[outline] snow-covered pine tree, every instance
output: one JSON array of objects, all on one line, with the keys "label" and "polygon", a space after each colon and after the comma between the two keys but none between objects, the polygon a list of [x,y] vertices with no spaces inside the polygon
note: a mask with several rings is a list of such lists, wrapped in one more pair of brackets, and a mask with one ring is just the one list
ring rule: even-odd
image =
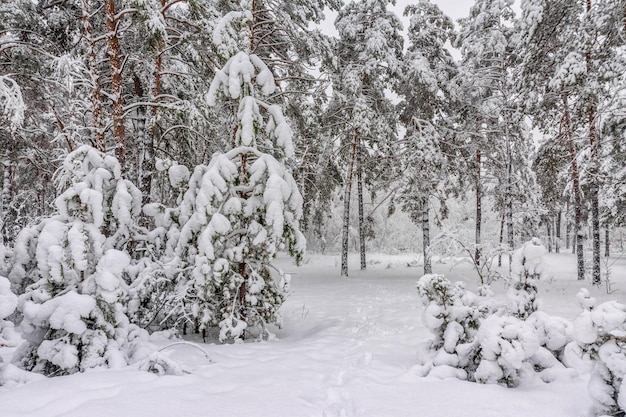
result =
[{"label": "snow-covered pine tree", "polygon": [[[365,219],[363,205],[363,183],[367,176],[377,176],[379,181],[391,172],[390,166],[384,163],[390,161],[391,146],[397,136],[397,119],[394,106],[385,93],[385,89],[392,89],[400,70],[403,41],[400,33],[402,26],[397,16],[386,8],[390,0],[349,1],[340,11],[335,23],[339,36],[335,59],[332,66],[333,97],[328,110],[328,123],[333,127],[333,132],[349,155],[346,159],[348,166],[345,176],[341,276],[348,276],[348,250],[351,189],[355,169],[357,176],[361,269],[366,269],[365,248]],[[375,164],[367,163],[375,160]]]},{"label": "snow-covered pine tree", "polygon": [[[190,181],[194,184],[184,196],[180,214],[181,230],[175,253],[190,271],[182,275],[179,284],[186,314],[202,329],[219,325],[221,341],[269,336],[268,324],[280,324],[279,309],[287,292],[289,277],[280,271],[274,271],[271,262],[280,250],[286,249],[299,262],[304,251],[305,241],[298,224],[302,214],[302,198],[293,177],[280,160],[293,156],[292,132],[279,106],[263,100],[276,91],[276,84],[272,73],[260,57],[253,53],[256,39],[252,24],[258,16],[255,2],[241,1],[238,10],[228,13],[215,29],[214,40],[220,50],[229,57],[223,68],[216,73],[207,98],[209,104],[214,106],[221,97],[233,104],[237,111],[231,138],[234,148],[225,153],[215,153],[207,167],[197,167]],[[262,150],[272,152],[278,159]]]},{"label": "snow-covered pine tree", "polygon": [[121,168],[116,159],[85,145],[68,155],[63,164],[62,180],[72,183],[55,201],[58,213],[21,232],[15,250],[15,265],[10,276],[19,287],[19,279],[32,280],[19,297],[18,312],[21,316],[21,326],[26,342],[16,351],[15,358],[24,368],[49,375],[61,375],[101,366],[119,366],[127,363],[124,351],[128,322],[125,312],[127,299],[127,285],[125,271],[130,262],[128,250],[136,231],[136,217],[140,212],[141,195],[136,187],[121,176]]},{"label": "snow-covered pine tree", "polygon": [[409,47],[404,57],[401,80],[397,87],[398,93],[404,97],[400,118],[407,129],[400,154],[404,155],[401,161],[403,176],[399,193],[399,201],[415,223],[421,226],[423,238],[424,274],[432,274],[430,238],[431,201],[436,199],[443,204],[457,176],[449,174],[456,160],[451,135],[447,135],[446,124],[451,115],[452,101],[449,91],[451,80],[456,74],[457,68],[451,55],[444,45],[454,38],[454,26],[452,21],[435,5],[426,0],[422,0],[418,4],[407,7],[404,14],[410,16],[410,24],[408,32]]}]

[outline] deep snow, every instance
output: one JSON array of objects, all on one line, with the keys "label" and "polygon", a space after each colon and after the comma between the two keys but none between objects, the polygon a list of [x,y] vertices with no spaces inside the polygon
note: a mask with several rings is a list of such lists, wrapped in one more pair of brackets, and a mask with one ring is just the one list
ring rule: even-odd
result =
[{"label": "deep snow", "polygon": [[[291,294],[282,308],[284,327],[276,331],[277,341],[229,345],[205,344],[194,338],[212,359],[210,363],[198,349],[181,343],[167,348],[162,352],[181,363],[189,373],[182,376],[161,376],[128,368],[120,370],[97,370],[69,376],[37,380],[26,384],[0,387],[0,413],[1,417],[112,416],[155,417],[164,416],[241,417],[369,416],[374,417],[427,416],[466,417],[587,416],[591,405],[587,390],[588,374],[544,384],[538,378],[513,389],[497,385],[484,385],[456,380],[418,377],[415,370],[418,348],[432,336],[420,320],[422,308],[414,286],[422,271],[415,255],[370,255],[368,271],[358,271],[354,255],[350,278],[339,279],[339,257],[310,255],[302,267],[297,268],[286,258],[279,260],[280,267],[293,274]],[[575,280],[575,257],[568,254],[546,256],[546,277],[538,286],[543,311],[572,320],[580,312],[575,293],[584,285],[599,302],[609,300],[626,301],[626,257],[618,259],[612,266],[613,292],[607,295],[605,288],[595,288]],[[472,290],[478,283],[468,263],[434,263],[435,272],[444,273],[451,281],[463,279]],[[507,291],[501,283],[496,283],[493,288],[499,296]],[[0,351],[6,362],[12,351],[3,347]],[[176,341],[163,339],[158,344],[165,346]]]}]

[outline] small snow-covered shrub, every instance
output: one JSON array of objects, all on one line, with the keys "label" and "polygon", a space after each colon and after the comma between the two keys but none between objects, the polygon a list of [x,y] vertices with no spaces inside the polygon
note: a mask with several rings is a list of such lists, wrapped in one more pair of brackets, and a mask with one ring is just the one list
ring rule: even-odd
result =
[{"label": "small snow-covered shrub", "polygon": [[[491,313],[490,308],[487,304],[481,303],[482,299],[469,291],[465,290],[464,284],[460,282],[452,283],[442,275],[434,274],[423,275],[417,283],[417,289],[422,302],[426,306],[423,313],[423,320],[426,326],[433,332],[435,337],[430,346],[430,358],[424,360],[422,373],[434,375],[452,374],[463,379],[471,378],[476,366],[477,347],[475,341],[476,334],[482,320]],[[453,368],[451,372],[443,370]]]},{"label": "small snow-covered shrub", "polygon": [[592,304],[593,300],[585,289],[580,291],[579,298],[587,308],[574,320],[574,328],[575,338],[582,351],[588,353],[595,362],[589,384],[589,393],[594,401],[597,414],[622,415],[626,412],[626,305],[613,301],[605,302],[593,308]]},{"label": "small snow-covered shrub", "polygon": [[525,319],[540,308],[540,303],[537,297],[538,290],[536,280],[541,278],[545,273],[545,267],[543,257],[545,253],[545,248],[538,238],[533,238],[513,253],[511,267],[512,278],[517,280],[509,290],[507,295],[511,301],[510,308],[512,314],[521,319]]},{"label": "small snow-covered shrub", "polygon": [[[17,306],[18,300],[17,296],[12,293],[9,280],[7,278],[0,276],[0,347],[5,346],[16,346],[20,339],[19,335],[15,331],[13,323],[7,319],[13,314]],[[0,357],[0,363],[2,360]]]},{"label": "small snow-covered shrub", "polygon": [[477,343],[479,347],[479,363],[474,375],[476,381],[482,383],[503,383],[510,387],[518,385],[524,373],[532,372],[532,366],[528,360],[536,353],[540,346],[539,341],[532,327],[524,321],[512,316],[504,316],[492,315],[482,322],[477,334]]},{"label": "small snow-covered shrub", "polygon": [[544,381],[549,382],[564,374],[572,375],[561,362],[566,346],[571,340],[571,324],[564,320],[539,312],[534,313],[524,320],[511,314],[510,309],[498,308],[492,300],[477,296],[465,289],[463,283],[450,283],[444,276],[431,274],[423,276],[417,283],[418,292],[425,307],[422,320],[435,336],[417,369],[419,374],[443,377],[454,377],[482,383],[502,383],[510,387],[517,386],[524,377],[538,373]]},{"label": "small snow-covered shrub", "polygon": [[68,155],[63,164],[63,175],[72,183],[56,200],[57,213],[19,234],[15,248],[15,265],[12,275],[17,286],[25,289],[19,297],[18,312],[22,317],[21,326],[26,343],[16,351],[15,358],[24,368],[49,375],[60,375],[100,366],[118,366],[126,364],[125,348],[128,323],[126,312],[128,297],[127,271],[131,261],[125,250],[137,231],[136,216],[140,213],[141,194],[133,184],[121,177],[121,167],[114,157],[103,154],[88,146],[83,146]]}]

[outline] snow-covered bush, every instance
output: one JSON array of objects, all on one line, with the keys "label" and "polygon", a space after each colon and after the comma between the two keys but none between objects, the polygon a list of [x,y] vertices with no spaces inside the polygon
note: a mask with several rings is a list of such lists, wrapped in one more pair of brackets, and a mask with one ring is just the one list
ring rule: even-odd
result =
[{"label": "snow-covered bush", "polygon": [[623,415],[626,411],[626,305],[613,301],[605,302],[597,306],[593,306],[593,300],[585,289],[580,291],[579,298],[583,303],[584,311],[574,320],[574,328],[575,338],[582,351],[588,353],[595,362],[589,384],[589,392],[593,400],[598,414],[615,415]]},{"label": "snow-covered bush", "polygon": [[63,174],[72,184],[55,200],[57,213],[19,234],[15,248],[15,265],[11,277],[25,289],[19,297],[18,310],[22,317],[21,326],[26,341],[16,352],[15,360],[27,369],[50,375],[66,374],[98,366],[116,366],[127,363],[123,352],[129,320],[125,313],[128,295],[127,270],[131,260],[128,254],[119,249],[126,249],[136,230],[136,217],[140,211],[141,194],[132,183],[122,178],[120,165],[114,157],[103,154],[88,146],[83,146],[68,155],[63,164]]},{"label": "snow-covered bush", "polygon": [[541,278],[545,273],[545,264],[543,257],[546,251],[544,246],[538,238],[533,237],[530,241],[526,242],[523,246],[515,251],[512,256],[511,269],[511,273],[512,277],[515,281],[508,292],[508,296],[511,301],[510,308],[512,314],[518,318],[525,319],[539,309],[540,305],[537,295],[538,291],[536,280]]},{"label": "snow-covered bush", "polygon": [[[20,337],[15,331],[13,323],[7,319],[13,314],[17,306],[18,299],[16,295],[12,293],[10,283],[7,278],[0,276],[0,346],[14,346],[20,341]],[[0,357],[0,363],[2,360]]]},{"label": "snow-covered bush", "polygon": [[479,347],[479,363],[474,375],[476,381],[482,383],[504,383],[510,387],[517,386],[525,372],[532,372],[532,366],[528,360],[536,353],[540,346],[539,341],[532,327],[525,322],[513,316],[492,315],[482,322],[477,334],[477,343]]},{"label": "snow-covered bush", "polygon": [[429,347],[430,355],[429,359],[423,358],[423,366],[422,373],[441,376],[449,374],[462,379],[471,379],[477,365],[476,361],[477,353],[476,337],[481,321],[491,313],[491,308],[481,298],[466,290],[462,282],[451,283],[443,275],[433,274],[423,275],[417,283],[417,289],[422,302],[426,306],[423,313],[423,320],[425,324],[434,334],[434,339]]},{"label": "snow-covered bush", "polygon": [[492,300],[478,296],[465,290],[463,283],[450,283],[444,276],[431,274],[423,276],[417,283],[418,292],[425,307],[422,320],[435,336],[418,369],[419,374],[443,377],[454,377],[482,383],[501,383],[511,387],[518,385],[524,376],[536,373],[548,383],[563,374],[573,375],[561,362],[566,346],[571,340],[571,325],[568,321],[536,311],[525,320],[511,314],[510,309],[500,307]]}]

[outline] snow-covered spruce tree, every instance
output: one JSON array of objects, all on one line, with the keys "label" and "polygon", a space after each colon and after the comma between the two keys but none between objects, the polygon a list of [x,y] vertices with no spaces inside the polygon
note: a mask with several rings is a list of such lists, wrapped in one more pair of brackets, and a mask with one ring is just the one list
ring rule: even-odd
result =
[{"label": "snow-covered spruce tree", "polygon": [[545,252],[545,248],[540,240],[534,237],[520,248],[513,252],[511,259],[511,271],[512,277],[515,281],[507,294],[511,302],[510,309],[512,314],[519,318],[524,319],[539,309],[539,301],[537,297],[538,290],[536,280],[541,278],[545,273],[545,267],[543,259]]},{"label": "snow-covered spruce tree", "polygon": [[574,333],[575,339],[582,352],[589,354],[595,363],[588,386],[589,392],[594,402],[595,412],[599,415],[624,415],[626,411],[626,305],[615,301],[611,301],[595,306],[595,300],[589,296],[588,290],[582,289],[577,296],[583,305],[583,312],[574,320]]},{"label": "snow-covered spruce tree", "polygon": [[124,276],[131,259],[125,251],[136,230],[136,218],[140,210],[141,195],[133,184],[121,177],[121,167],[115,158],[101,153],[86,145],[69,154],[63,164],[63,174],[72,185],[56,199],[57,214],[22,232],[24,243],[16,246],[16,264],[12,276],[15,281],[21,277],[31,281],[19,297],[18,312],[22,317],[21,326],[26,342],[16,351],[15,358],[24,368],[49,375],[61,375],[101,366],[119,366],[126,363],[124,352],[128,322],[125,312],[127,295],[127,285]]},{"label": "snow-covered spruce tree", "polygon": [[434,274],[426,274],[417,282],[417,290],[422,302],[426,306],[422,316],[425,324],[434,334],[434,339],[430,344],[428,358],[423,358],[421,373],[437,376],[454,376],[461,379],[473,380],[473,375],[477,365],[476,359],[479,352],[476,342],[476,337],[480,324],[485,317],[492,313],[490,305],[474,294],[466,290],[462,282],[457,282],[453,284],[442,275]]},{"label": "snow-covered spruce tree", "polygon": [[[221,341],[270,335],[266,324],[280,324],[279,309],[287,292],[289,277],[279,271],[275,274],[271,263],[280,249],[287,249],[298,263],[304,250],[305,241],[298,224],[302,214],[302,199],[295,182],[283,163],[270,154],[262,151],[267,150],[282,158],[293,155],[292,133],[279,105],[270,104],[261,99],[274,93],[276,84],[272,73],[260,57],[251,52],[254,41],[253,20],[255,3],[241,1],[240,10],[229,13],[215,31],[214,39],[224,51],[232,54],[222,69],[217,71],[208,96],[208,103],[214,106],[220,96],[233,104],[237,110],[235,125],[232,130],[233,150],[214,154],[208,166],[197,168],[190,181],[195,184],[184,196],[180,214],[181,229],[176,252],[187,272],[181,275],[178,288],[183,292],[184,311],[201,329],[219,325]],[[236,38],[224,36],[238,28]]]}]

